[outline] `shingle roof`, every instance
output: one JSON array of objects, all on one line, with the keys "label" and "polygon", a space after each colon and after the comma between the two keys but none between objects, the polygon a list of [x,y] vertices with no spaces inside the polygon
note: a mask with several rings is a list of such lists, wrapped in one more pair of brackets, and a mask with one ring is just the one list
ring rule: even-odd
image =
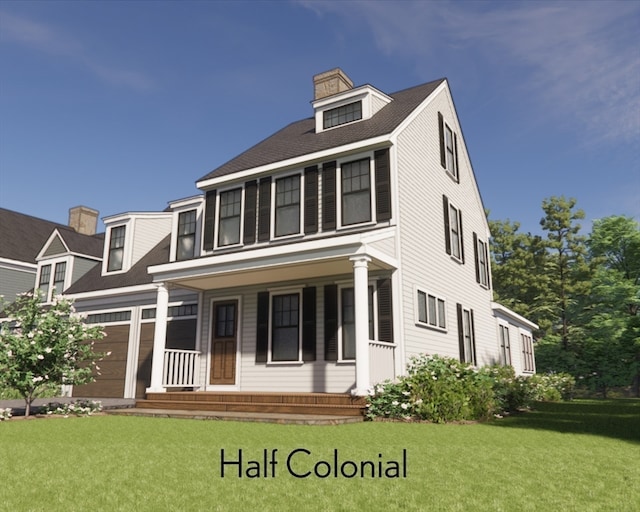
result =
[{"label": "shingle roof", "polygon": [[79,233],[68,227],[59,227],[58,231],[71,252],[102,258],[103,254],[104,237],[104,233],[93,235],[87,235]]},{"label": "shingle roof", "polygon": [[36,257],[55,228],[69,229],[64,225],[5,209],[0,207],[0,257],[34,264]]},{"label": "shingle roof", "polygon": [[204,176],[198,181],[202,181],[300,156],[384,135],[389,134],[446,79],[441,79],[391,94],[392,101],[375,114],[372,118],[319,133],[315,133],[315,118],[308,118],[292,123]]},{"label": "shingle roof", "polygon": [[169,262],[170,241],[171,235],[167,235],[164,239],[140,259],[128,272],[102,276],[102,265],[96,265],[75,283],[65,291],[65,294],[74,294],[78,293],[103,290],[148,284],[152,282],[152,277],[147,271],[147,267]]}]

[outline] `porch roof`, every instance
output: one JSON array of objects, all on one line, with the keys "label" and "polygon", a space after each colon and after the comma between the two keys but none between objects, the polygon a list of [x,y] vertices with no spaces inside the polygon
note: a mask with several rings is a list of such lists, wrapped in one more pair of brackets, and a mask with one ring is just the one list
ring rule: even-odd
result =
[{"label": "porch roof", "polygon": [[287,244],[208,256],[192,260],[153,266],[148,269],[155,282],[162,282],[200,291],[252,285],[280,283],[329,276],[349,275],[353,273],[352,256],[365,255],[370,258],[369,271],[391,270],[397,268],[397,263],[394,257],[388,255],[372,247],[359,235],[350,235],[339,239],[307,241],[294,244]]}]

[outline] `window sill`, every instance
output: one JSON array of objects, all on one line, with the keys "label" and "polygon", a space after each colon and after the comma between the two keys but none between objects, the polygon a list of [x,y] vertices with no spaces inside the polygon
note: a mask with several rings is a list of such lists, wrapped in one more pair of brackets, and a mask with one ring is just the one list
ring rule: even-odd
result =
[{"label": "window sill", "polygon": [[450,255],[451,260],[458,264],[463,265],[464,263],[464,261],[459,257],[455,257],[457,256]]},{"label": "window sill", "polygon": [[338,365],[346,365],[344,366],[351,365],[355,365],[356,362],[355,359],[351,359],[353,360],[337,360],[336,363]]},{"label": "window sill", "polygon": [[304,361],[269,361],[265,364],[268,366],[302,366],[304,363]]},{"label": "window sill", "polygon": [[446,169],[446,173],[453,182],[457,184],[460,182],[458,176],[457,176],[453,173],[450,170]]},{"label": "window sill", "polygon": [[415,325],[419,327],[439,332],[443,333],[447,333],[447,329],[441,327],[423,323],[418,321],[419,322],[415,322]]}]

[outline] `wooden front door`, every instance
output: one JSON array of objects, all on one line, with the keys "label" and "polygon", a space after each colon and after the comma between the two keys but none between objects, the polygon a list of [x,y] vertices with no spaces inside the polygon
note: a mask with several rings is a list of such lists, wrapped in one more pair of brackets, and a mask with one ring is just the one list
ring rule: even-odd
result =
[{"label": "wooden front door", "polygon": [[213,306],[213,324],[211,345],[212,349],[211,358],[210,384],[215,385],[231,385],[235,384],[236,351],[237,343],[237,329],[238,323],[237,319],[238,301],[224,301],[222,302],[215,302]]}]

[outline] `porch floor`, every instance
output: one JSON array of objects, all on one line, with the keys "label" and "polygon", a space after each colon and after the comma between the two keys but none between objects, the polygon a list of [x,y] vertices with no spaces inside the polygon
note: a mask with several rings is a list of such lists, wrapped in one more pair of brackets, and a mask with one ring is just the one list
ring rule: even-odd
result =
[{"label": "porch floor", "polygon": [[241,421],[264,421],[281,423],[330,424],[363,421],[366,401],[363,397],[354,397],[349,394],[327,393],[240,392],[191,391],[170,391],[162,393],[148,393],[145,400],[137,400],[135,408],[123,412],[123,414],[139,414],[168,417],[186,417],[206,419],[231,419]]}]

